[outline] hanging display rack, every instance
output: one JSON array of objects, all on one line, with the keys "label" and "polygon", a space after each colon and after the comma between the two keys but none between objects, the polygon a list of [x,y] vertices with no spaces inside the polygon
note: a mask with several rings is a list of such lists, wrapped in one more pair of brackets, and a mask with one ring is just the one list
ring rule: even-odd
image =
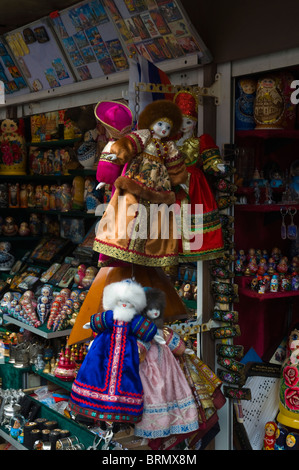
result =
[{"label": "hanging display rack", "polygon": [[220,89],[221,85],[221,75],[216,73],[214,83],[210,87],[190,86],[179,85],[165,84],[145,83],[143,82],[135,83],[135,92],[139,92],[164,93],[176,93],[183,90],[190,91],[198,97],[210,97],[214,98],[215,105],[220,105],[221,91]]}]

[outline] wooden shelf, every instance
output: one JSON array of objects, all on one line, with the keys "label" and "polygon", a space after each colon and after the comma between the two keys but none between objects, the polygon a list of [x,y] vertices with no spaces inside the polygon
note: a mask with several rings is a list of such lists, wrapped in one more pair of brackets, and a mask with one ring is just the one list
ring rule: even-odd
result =
[{"label": "wooden shelf", "polygon": [[6,175],[0,173],[0,180],[15,181],[29,181],[36,182],[36,181],[40,182],[41,178],[45,181],[56,181],[60,179],[67,180],[72,180],[76,176],[96,176],[96,170],[92,169],[85,169],[82,167],[72,170],[68,170],[68,173],[44,174],[39,175],[35,174],[27,174],[23,175],[19,174],[12,174]]},{"label": "wooden shelf", "polygon": [[234,209],[241,212],[279,212],[282,207],[287,207],[285,208],[293,207],[299,210],[299,204],[294,202],[295,203],[286,203],[264,204],[236,204],[234,205]]},{"label": "wooden shelf", "polygon": [[36,328],[30,325],[24,323],[4,313],[3,318],[3,319],[6,324],[14,324],[18,326],[34,333],[42,337],[49,339],[67,336],[69,336],[71,332],[72,328],[53,332],[52,330],[49,330],[45,324],[38,328]]},{"label": "wooden shelf", "polygon": [[262,294],[256,293],[258,292],[253,291],[249,288],[244,287],[242,288],[243,287],[239,288],[239,294],[251,298],[255,299],[259,301],[263,301],[275,299],[286,298],[295,297],[299,296],[299,291],[293,291],[281,292],[273,293],[269,292]]},{"label": "wooden shelf", "polygon": [[[67,211],[53,210],[45,210],[41,208],[37,208],[33,207],[22,208],[18,207],[12,208],[6,207],[8,208],[1,208],[1,210],[17,212],[18,211],[20,211],[28,213],[37,213],[45,215],[52,215],[66,217],[74,217],[93,218],[95,217],[95,213],[89,213],[83,210],[71,210]],[[26,238],[26,237],[16,236],[17,240],[27,239]],[[12,237],[5,237],[8,238],[14,238]],[[37,237],[38,240],[41,237]],[[28,238],[32,239],[32,237]]]},{"label": "wooden shelf", "polygon": [[71,146],[78,142],[82,140],[82,136],[77,138],[71,139],[66,139],[52,140],[36,142],[27,142],[26,145],[32,147],[46,148],[50,148],[55,147],[55,148],[60,147]]},{"label": "wooden shelf", "polygon": [[249,138],[271,139],[281,138],[288,139],[299,139],[299,130],[295,129],[287,130],[289,129],[254,129],[252,130],[236,131],[235,136],[237,137],[244,138],[251,137]]}]

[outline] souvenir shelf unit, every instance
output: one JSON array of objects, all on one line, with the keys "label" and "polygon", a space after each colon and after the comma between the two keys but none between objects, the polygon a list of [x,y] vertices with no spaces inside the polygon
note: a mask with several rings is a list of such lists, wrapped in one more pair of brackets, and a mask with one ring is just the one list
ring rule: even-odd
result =
[{"label": "souvenir shelf unit", "polygon": [[299,124],[297,107],[291,102],[291,83],[298,75],[299,69],[294,68],[267,72],[237,78],[235,92],[235,182],[237,186],[235,210],[235,281],[239,286],[239,321],[241,332],[238,342],[244,346],[245,353],[252,347],[263,361],[269,361],[272,355],[288,332],[290,325],[297,321],[299,301],[298,268],[298,246],[297,227],[299,212],[299,194],[297,188],[299,161]]},{"label": "souvenir shelf unit", "polygon": [[[71,128],[66,121],[56,118],[61,112],[46,113],[18,120],[5,120],[1,122],[0,163],[0,197],[1,219],[0,241],[10,241],[13,249],[18,251],[18,255],[23,255],[22,249],[26,251],[44,235],[56,236],[71,239],[75,245],[81,243],[86,234],[94,222],[96,206],[100,201],[95,195],[102,196],[100,192],[96,190],[96,171],[94,167],[97,150],[97,141],[83,142],[83,135],[70,135]],[[33,121],[44,118],[56,122],[50,135],[39,134]],[[12,132],[4,132],[2,128],[5,123],[19,126]],[[18,135],[21,127],[23,135]]]}]

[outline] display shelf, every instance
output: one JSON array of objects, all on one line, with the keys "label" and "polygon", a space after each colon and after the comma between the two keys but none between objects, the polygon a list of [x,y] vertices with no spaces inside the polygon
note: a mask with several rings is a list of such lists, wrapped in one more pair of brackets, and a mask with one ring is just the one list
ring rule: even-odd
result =
[{"label": "display shelf", "polygon": [[294,297],[298,297],[299,295],[299,291],[290,291],[273,293],[269,292],[262,294],[256,293],[258,292],[252,291],[250,288],[242,287],[239,290],[239,294],[251,298],[255,299],[259,301],[273,300],[283,298]]},{"label": "display shelf", "polygon": [[11,444],[18,450],[28,450],[27,448],[15,439],[7,432],[6,431],[7,428],[2,426],[0,428],[0,436],[4,438],[5,440],[6,441]]},{"label": "display shelf", "polygon": [[[72,217],[94,218],[95,217],[95,213],[87,213],[86,211],[82,210],[71,210],[67,211],[51,210],[46,210],[39,208],[10,208],[6,207],[8,208],[2,208],[3,210],[12,211],[12,213],[16,212],[21,210],[22,212],[29,213],[36,213],[40,214],[49,215]],[[12,239],[14,238],[18,240],[22,240],[27,238],[31,240],[33,237],[25,237],[19,236],[17,237],[5,237],[8,239]],[[34,237],[34,239],[40,240],[40,237]]]},{"label": "display shelf", "polygon": [[4,236],[0,236],[0,241],[20,241],[38,241],[42,238],[39,236]]},{"label": "display shelf", "polygon": [[264,204],[235,204],[235,206],[234,207],[236,211],[249,212],[275,212],[279,211],[283,207],[289,208],[290,207],[295,208],[299,211],[299,204],[294,202],[294,203],[289,202],[291,203],[286,203]]},{"label": "display shelf", "polygon": [[5,182],[14,181],[21,181],[26,182],[24,181],[36,182],[36,181],[40,182],[41,178],[46,181],[57,181],[58,179],[71,180],[73,179],[74,175],[68,174],[59,174],[37,175],[32,175],[28,174],[24,175],[5,175],[0,173],[0,180],[5,180]]},{"label": "display shelf", "polygon": [[41,178],[46,181],[57,181],[57,179],[72,180],[76,176],[96,176],[96,170],[92,169],[85,169],[82,167],[72,170],[68,170],[68,173],[44,174],[39,175],[35,174],[12,174],[6,175],[0,173],[0,180],[11,181],[28,181],[32,182],[39,181],[40,183]]},{"label": "display shelf", "polygon": [[71,391],[73,382],[71,381],[72,382],[63,381],[60,379],[51,374],[44,373],[43,371],[39,370],[38,370],[33,366],[32,365],[32,370],[34,373],[47,380],[70,392]]},{"label": "display shelf", "polygon": [[34,333],[38,335],[47,339],[62,337],[70,335],[71,331],[71,327],[70,329],[61,330],[53,332],[47,328],[46,324],[45,324],[38,328],[36,328],[30,325],[24,323],[4,313],[3,317],[3,321],[7,324],[11,323]]},{"label": "display shelf", "polygon": [[[95,433],[88,430],[88,428],[63,415],[55,410],[42,403],[31,396],[29,397],[32,401],[40,406],[39,417],[46,418],[50,421],[57,421],[59,429],[66,429],[70,431],[71,435],[77,436],[79,440],[86,448],[93,445],[95,437]],[[13,438],[10,435],[6,430],[6,428],[2,426],[0,429],[0,434],[4,439],[10,443],[19,450],[28,450],[28,448],[23,445]]]},{"label": "display shelf", "polygon": [[81,138],[83,137],[80,137],[72,139],[67,139],[49,140],[37,142],[27,142],[26,145],[28,146],[46,148],[58,147],[71,146],[83,139]]},{"label": "display shelf", "polygon": [[236,131],[235,136],[241,138],[245,138],[249,137],[251,138],[270,139],[277,138],[282,139],[280,138],[287,139],[299,139],[299,130],[295,129],[254,129],[252,130]]}]

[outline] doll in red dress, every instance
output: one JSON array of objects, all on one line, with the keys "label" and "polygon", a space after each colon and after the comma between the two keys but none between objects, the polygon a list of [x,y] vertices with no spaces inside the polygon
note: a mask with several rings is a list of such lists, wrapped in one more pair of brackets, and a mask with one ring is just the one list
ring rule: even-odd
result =
[{"label": "doll in red dress", "polygon": [[274,450],[275,440],[276,442],[276,435],[277,425],[274,421],[270,421],[266,423],[265,428],[265,434],[263,444],[263,450]]},{"label": "doll in red dress", "polygon": [[[195,131],[198,118],[196,97],[192,93],[185,91],[180,91],[175,95],[174,100],[175,104],[180,108],[183,116],[183,120],[179,135],[176,144],[185,159],[185,163],[188,173],[188,178],[183,191],[181,188],[177,195],[177,202],[181,207],[181,212],[184,221],[184,211],[188,209],[191,223],[191,231],[184,233],[183,229],[179,249],[179,257],[181,262],[212,259],[220,257],[223,253],[223,241],[222,232],[217,203],[207,180],[205,174],[213,174],[220,171],[222,162],[218,148],[210,135],[204,134],[199,137],[195,136]],[[195,205],[202,205],[202,218],[199,212],[199,206]],[[195,238],[190,237],[194,235]]]}]

